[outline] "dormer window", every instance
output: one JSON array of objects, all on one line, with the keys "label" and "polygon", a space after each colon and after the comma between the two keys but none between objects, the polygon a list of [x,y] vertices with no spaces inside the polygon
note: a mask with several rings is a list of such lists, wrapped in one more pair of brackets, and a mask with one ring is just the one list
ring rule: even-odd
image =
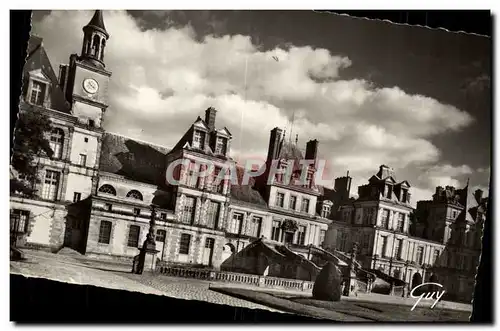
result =
[{"label": "dormer window", "polygon": [[391,185],[387,185],[386,188],[386,197],[389,199],[393,198],[392,197],[392,187]]},{"label": "dormer window", "polygon": [[403,189],[402,192],[402,202],[405,203],[409,201],[407,201],[408,199],[408,191],[405,189]]},{"label": "dormer window", "polygon": [[217,137],[216,140],[215,152],[216,154],[225,155],[226,153],[226,139],[221,137]]},{"label": "dormer window", "polygon": [[46,84],[38,81],[33,80],[31,86],[30,95],[29,100],[31,104],[37,105],[39,106],[43,106],[45,99],[46,92],[47,86]]},{"label": "dormer window", "polygon": [[193,141],[193,147],[195,148],[202,149],[205,143],[205,133],[200,131],[196,131],[194,132]]},{"label": "dormer window", "polygon": [[322,208],[321,217],[326,218],[328,218],[330,216],[331,210],[331,206],[325,204],[325,205],[322,206]]}]

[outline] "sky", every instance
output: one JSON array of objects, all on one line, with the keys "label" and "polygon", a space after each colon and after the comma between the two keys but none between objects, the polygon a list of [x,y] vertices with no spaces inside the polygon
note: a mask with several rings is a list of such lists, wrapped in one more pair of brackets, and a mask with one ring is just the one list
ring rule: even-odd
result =
[{"label": "sky", "polygon": [[[286,130],[288,137],[304,148],[308,140],[319,139],[319,157],[327,163],[327,178],[349,175],[354,178],[351,194],[357,195],[357,186],[366,184],[382,163],[394,168],[397,181],[407,180],[411,184],[412,202],[431,199],[436,186],[464,187],[469,178],[471,187],[488,191],[491,159],[491,39],[486,37],[308,11],[104,11],[105,26],[110,36],[106,48],[104,62],[112,74],[109,91],[110,103],[103,122],[105,130],[172,148],[198,116],[204,117],[204,110],[212,105],[217,111],[216,127],[227,127],[232,134],[231,155],[238,160],[266,158],[270,129],[278,127]],[[63,63],[68,63],[70,53],[80,53],[83,35],[82,28],[91,18],[93,11],[34,11],[31,32],[40,36],[55,70]]]}]

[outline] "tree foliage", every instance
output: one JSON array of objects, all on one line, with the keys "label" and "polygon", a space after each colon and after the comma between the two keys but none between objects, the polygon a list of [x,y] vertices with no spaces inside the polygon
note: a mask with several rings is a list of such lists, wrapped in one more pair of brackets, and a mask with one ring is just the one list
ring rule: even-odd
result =
[{"label": "tree foliage", "polygon": [[37,158],[43,156],[52,157],[53,153],[48,139],[46,133],[51,131],[52,128],[50,119],[39,110],[35,108],[30,108],[24,111],[20,111],[14,134],[14,138],[11,165],[24,180],[20,180],[16,178],[11,179],[10,184],[11,192],[18,192],[30,196],[34,194],[34,183],[39,181],[36,162]]}]

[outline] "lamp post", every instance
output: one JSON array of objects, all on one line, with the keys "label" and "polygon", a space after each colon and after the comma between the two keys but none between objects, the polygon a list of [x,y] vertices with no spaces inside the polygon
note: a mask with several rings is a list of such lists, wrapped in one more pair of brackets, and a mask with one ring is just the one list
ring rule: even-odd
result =
[{"label": "lamp post", "polygon": [[142,247],[141,246],[140,252],[134,259],[133,269],[133,273],[142,274],[144,269],[144,266],[146,262],[146,255],[148,255],[148,264],[152,271],[154,270],[156,261],[155,257],[157,252],[156,248],[155,235],[155,231],[156,221],[155,223],[156,215],[156,211],[157,205],[151,203],[150,207],[151,211],[151,215],[149,225],[149,229],[145,240]]},{"label": "lamp post", "polygon": [[409,282],[406,281],[407,277],[408,266],[410,262],[409,260],[405,260],[405,264],[404,262],[405,268],[404,279],[405,283],[403,293],[403,297],[406,297],[407,295],[408,289],[409,291],[408,286]]}]

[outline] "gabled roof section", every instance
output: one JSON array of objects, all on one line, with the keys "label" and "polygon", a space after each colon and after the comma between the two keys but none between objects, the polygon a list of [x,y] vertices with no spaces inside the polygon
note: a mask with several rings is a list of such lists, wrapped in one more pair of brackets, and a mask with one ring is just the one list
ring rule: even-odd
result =
[{"label": "gabled roof section", "polygon": [[409,188],[411,187],[408,181],[405,180],[401,182],[396,185],[404,186]]},{"label": "gabled roof section", "polygon": [[51,64],[47,54],[43,46],[43,42],[42,38],[33,35],[28,42],[28,52],[26,62],[23,69],[23,93],[26,94],[28,86],[29,73],[38,70],[49,80],[51,85],[50,92],[50,98],[51,108],[58,111],[70,114],[70,106],[65,97],[58,83],[57,76]]},{"label": "gabled roof section", "polygon": [[165,181],[164,175],[166,162],[166,155],[170,150],[164,147],[155,145],[148,143],[134,140],[130,138],[111,133],[104,133],[102,143],[101,155],[100,159],[99,170],[119,175],[131,180],[149,184],[163,186]]},{"label": "gabled roof section", "polygon": [[388,182],[393,183],[391,184],[396,184],[396,180],[391,176],[387,177],[382,180],[387,183]]},{"label": "gabled roof section", "polygon": [[208,131],[210,131],[205,121],[199,116],[198,117],[194,123],[193,122],[193,126],[204,129]]},{"label": "gabled roof section", "polygon": [[228,127],[225,127],[219,130],[217,130],[218,133],[229,137],[232,137],[232,135],[228,129],[226,128]]}]

